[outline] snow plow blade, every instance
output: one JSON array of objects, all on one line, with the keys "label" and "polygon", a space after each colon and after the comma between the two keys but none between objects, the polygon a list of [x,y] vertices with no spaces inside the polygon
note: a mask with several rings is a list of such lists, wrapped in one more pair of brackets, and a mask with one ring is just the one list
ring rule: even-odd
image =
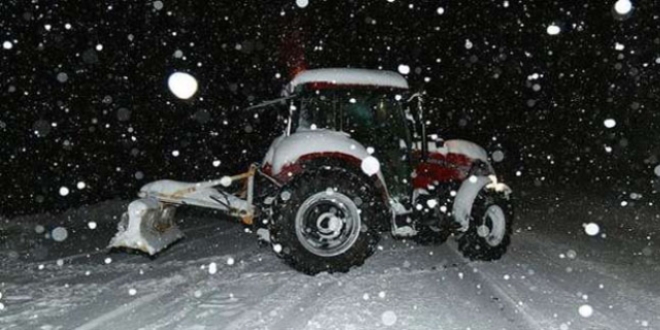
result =
[{"label": "snow plow blade", "polygon": [[[142,187],[138,195],[141,198],[130,203],[118,226],[118,232],[110,242],[109,247],[135,249],[153,255],[185,236],[174,221],[174,214],[177,207],[183,205],[219,210],[233,217],[239,218],[244,225],[253,225],[254,209],[252,204],[254,191],[254,177],[259,165],[253,164],[248,171],[240,174],[215,180],[193,183],[168,180],[162,180],[149,183]],[[230,187],[233,182],[244,183],[242,189],[236,194],[225,191],[217,186]]]},{"label": "snow plow blade", "polygon": [[174,221],[175,206],[162,203],[156,198],[151,197],[136,200],[130,203],[128,207],[128,211],[124,213],[118,227],[118,232],[111,241],[109,247],[112,248],[126,248],[140,250],[152,256],[184,236],[182,231],[177,227]]}]

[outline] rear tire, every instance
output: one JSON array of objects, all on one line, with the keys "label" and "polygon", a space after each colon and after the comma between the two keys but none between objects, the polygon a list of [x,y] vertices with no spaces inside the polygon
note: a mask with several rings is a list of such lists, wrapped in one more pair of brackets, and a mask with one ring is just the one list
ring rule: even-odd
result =
[{"label": "rear tire", "polygon": [[483,189],[476,197],[471,211],[469,228],[458,240],[458,246],[463,255],[471,260],[491,261],[500,259],[505,254],[510,241],[513,216],[513,208],[510,200],[499,194],[490,190]]},{"label": "rear tire", "polygon": [[382,211],[382,204],[378,199],[374,183],[367,177],[338,166],[318,166],[307,168],[305,173],[301,174],[283,190],[277,200],[273,219],[270,224],[271,243],[275,252],[288,264],[299,271],[312,275],[325,271],[330,272],[346,272],[352,267],[361,265],[374,252],[380,237],[376,229],[378,218]]}]

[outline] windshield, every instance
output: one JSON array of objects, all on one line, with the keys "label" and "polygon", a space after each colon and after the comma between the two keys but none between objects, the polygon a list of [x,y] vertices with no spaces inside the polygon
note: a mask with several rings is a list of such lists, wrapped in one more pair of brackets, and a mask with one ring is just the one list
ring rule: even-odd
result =
[{"label": "windshield", "polygon": [[358,134],[369,139],[375,134],[366,134],[370,132],[378,132],[401,137],[404,143],[410,138],[403,116],[402,103],[396,100],[395,96],[376,91],[370,92],[342,92],[332,91],[330,92],[319,92],[301,98],[300,107],[299,127],[306,128],[327,128],[346,132],[350,134]]},{"label": "windshield", "polygon": [[299,128],[312,129],[329,129],[346,132],[354,139],[372,152],[375,157],[382,158],[381,168],[385,176],[390,193],[398,198],[406,198],[412,192],[405,186],[411,173],[410,160],[411,136],[405,119],[401,102],[395,99],[400,98],[380,91],[345,92],[339,91],[328,91],[302,98],[299,123]]}]

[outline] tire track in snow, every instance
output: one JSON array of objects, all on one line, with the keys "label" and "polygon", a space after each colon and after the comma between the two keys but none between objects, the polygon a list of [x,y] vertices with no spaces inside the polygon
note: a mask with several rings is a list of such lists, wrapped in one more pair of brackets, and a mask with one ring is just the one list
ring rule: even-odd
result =
[{"label": "tire track in snow", "polygon": [[76,330],[91,330],[96,329],[102,326],[106,326],[112,323],[114,328],[115,322],[119,317],[149,303],[151,303],[167,293],[165,292],[161,292],[159,293],[153,293],[139,298],[123,305],[115,309],[89,321],[73,329]]},{"label": "tire track in snow", "polygon": [[[493,291],[504,299],[499,300],[506,303],[519,317],[526,326],[526,329],[544,330],[548,328],[542,325],[537,322],[535,316],[531,315],[526,309],[519,305],[515,298],[506,291],[506,289],[501,286],[490,276],[480,269],[473,273],[475,273],[482,281],[482,283],[488,286]],[[460,258],[463,258],[462,254],[460,253],[455,245],[451,244],[450,243],[449,248],[454,254]]]},{"label": "tire track in snow", "polygon": [[[154,311],[162,311],[162,306],[171,300],[166,297],[170,295],[178,295],[181,291],[180,286],[192,285],[197,281],[194,277],[208,276],[208,273],[200,270],[196,267],[190,267],[183,269],[176,267],[169,267],[164,271],[160,269],[153,269],[141,275],[133,273],[127,274],[102,287],[103,292],[95,292],[96,300],[67,313],[68,316],[80,315],[91,316],[93,318],[74,328],[80,330],[103,329],[129,329],[138,328],[145,325],[144,315],[150,317],[158,313]],[[131,297],[127,291],[118,291],[122,294],[111,294],[111,292],[128,285],[137,287],[138,293],[152,291],[143,296]],[[134,282],[124,280],[129,277],[133,280],[137,276],[145,277],[142,281]],[[145,312],[142,316],[139,312]],[[137,315],[137,319],[132,316]]]},{"label": "tire track in snow", "polygon": [[[246,286],[242,283],[246,280],[239,278],[228,281],[223,280],[217,281],[211,278],[203,283],[198,283],[192,290],[204,292],[201,296],[196,296],[182,306],[180,301],[171,302],[172,309],[176,309],[176,313],[168,315],[168,319],[164,319],[151,325],[148,329],[170,329],[176,326],[180,328],[205,327],[212,329],[220,328],[220,325],[225,325],[227,321],[240,315],[251,309],[258,304],[260,297],[248,292],[243,294],[242,290],[256,289],[262,295],[268,295],[276,287],[271,287],[266,283],[252,283]],[[217,274],[221,277],[226,274]]]},{"label": "tire track in snow", "polygon": [[[514,306],[522,317],[535,323],[545,329],[559,329],[563,327],[598,329],[626,329],[646,315],[653,315],[653,307],[638,304],[644,296],[633,294],[628,286],[619,293],[596,289],[598,283],[603,283],[612,288],[622,285],[622,280],[612,276],[611,272],[605,271],[593,265],[587,260],[560,258],[560,253],[568,251],[570,246],[544,236],[538,237],[533,234],[519,234],[516,238],[510,250],[503,259],[490,263],[475,263],[481,266],[476,274],[482,278],[484,284],[497,293],[501,301]],[[578,307],[586,303],[596,310],[590,318],[579,316]],[[634,311],[641,309],[648,310],[646,313],[625,311],[627,306],[635,306]],[[512,278],[506,284],[499,279],[507,275]],[[624,312],[614,310],[609,306],[615,306]],[[456,255],[461,255],[456,249],[452,249]],[[523,269],[523,274],[515,275]],[[548,298],[541,298],[541,294]]]},{"label": "tire track in snow", "polygon": [[[542,268],[536,270],[536,274],[542,276],[527,276],[524,283],[511,287],[509,294],[529,301],[533,311],[540,313],[550,307],[554,308],[554,319],[547,317],[549,323],[561,320],[572,327],[607,329],[625,329],[638,326],[641,320],[659,322],[660,318],[654,313],[660,306],[660,301],[654,286],[639,285],[639,276],[654,277],[644,269],[634,269],[629,265],[600,263],[601,255],[596,256],[596,261],[591,260],[593,256],[579,254],[575,257],[561,259],[558,255],[572,249],[585,251],[585,245],[591,244],[580,241],[574,241],[570,244],[549,237],[533,235],[518,235],[517,243],[521,251],[538,251],[529,256],[513,253],[507,255],[508,264],[514,265],[527,264]],[[616,243],[612,245],[602,245],[597,253],[605,254],[623,251],[630,247]],[[592,317],[586,318],[579,315],[578,307],[586,303],[594,308]],[[531,292],[530,288],[534,288],[533,292],[543,292],[551,295],[552,306],[538,299],[538,293]],[[495,272],[504,265],[495,263],[487,266]]]},{"label": "tire track in snow", "polygon": [[[227,317],[233,315],[233,310],[244,310],[246,304],[236,297],[232,298],[229,294],[219,294],[224,287],[228,293],[234,292],[237,285],[241,286],[243,282],[248,281],[244,277],[245,271],[244,267],[229,266],[210,276],[208,273],[204,272],[198,276],[190,283],[183,288],[171,291],[161,308],[164,317],[156,317],[156,321],[144,326],[149,329],[171,329],[175,326],[179,327],[188,319],[190,319],[191,314],[196,314],[191,318],[197,320],[199,317],[198,309],[220,309],[217,311]],[[202,299],[203,296],[210,297],[219,297],[208,302],[208,298]],[[243,255],[236,255],[237,258],[242,259]],[[217,328],[217,322],[210,328]],[[250,267],[251,263],[249,261],[245,267]],[[193,326],[200,326],[197,322]],[[253,306],[255,302],[247,305]]]},{"label": "tire track in snow", "polygon": [[[123,297],[118,297],[111,292],[118,287],[126,286],[135,278],[149,278],[154,271],[162,273],[155,278],[163,278],[162,272],[176,274],[191,263],[201,263],[201,258],[190,259],[194,254],[187,255],[187,249],[183,249],[183,253],[176,253],[176,262],[151,260],[142,255],[129,256],[107,265],[100,262],[95,264],[90,268],[90,264],[81,264],[69,265],[62,268],[53,265],[47,266],[45,270],[36,270],[39,263],[27,263],[28,267],[33,266],[34,271],[27,282],[17,287],[17,291],[41,292],[44,294],[32,298],[32,302],[28,302],[16,312],[20,314],[26,312],[30,314],[39,314],[42,322],[59,323],[58,316],[63,314],[72,315],[78,314],[84,317],[93,316],[99,312],[107,309],[108,301],[121,301]],[[67,299],[70,290],[65,292],[50,290],[49,288],[59,287],[58,283],[78,283],[85,282],[90,284],[77,290],[77,295],[86,296],[84,302],[79,301],[69,306],[36,306],[45,299],[50,300]],[[208,240],[214,240],[220,236],[232,234],[232,229],[236,226],[230,226],[226,229],[212,235],[187,241],[182,245],[191,244],[208,244]],[[137,275],[137,266],[145,271],[145,275]],[[65,275],[59,272],[67,268]],[[137,260],[143,260],[146,262],[133,263]],[[112,315],[124,313],[121,310]],[[190,230],[200,230],[199,226]],[[217,224],[200,227],[207,228]],[[170,291],[166,288],[163,295]],[[138,308],[143,305],[139,304],[133,308]],[[91,271],[90,276],[85,273]],[[90,325],[95,325],[92,320]],[[193,269],[198,270],[197,265]]]},{"label": "tire track in snow", "polygon": [[[92,304],[103,306],[108,302],[102,300],[107,298],[107,292],[111,290],[115,283],[124,281],[125,279],[136,275],[135,274],[120,274],[113,279],[98,286],[93,283],[74,292],[73,287],[65,292],[61,292],[60,286],[45,286],[40,282],[36,282],[32,283],[28,286],[21,285],[16,291],[24,291],[33,293],[29,302],[17,307],[15,315],[19,316],[23,315],[26,316],[18,319],[24,323],[19,328],[36,328],[35,322],[44,323],[56,323],[72,321],[77,321],[75,317],[71,318],[74,313],[85,316],[91,315],[87,312],[79,313],[80,309],[86,309]],[[61,304],[53,304],[52,301],[66,301],[72,304],[69,306],[65,306]],[[71,299],[72,294],[86,299]],[[67,314],[67,318],[61,319],[63,311]],[[39,296],[34,296],[35,291],[41,293]],[[38,315],[39,319],[32,317],[34,315]],[[103,276],[111,275],[104,272]],[[63,328],[72,328],[68,325]],[[112,272],[112,276],[118,275]]]},{"label": "tire track in snow", "polygon": [[[315,289],[307,293],[300,301],[295,304],[291,305],[287,308],[285,313],[280,320],[275,323],[271,328],[276,329],[303,329],[313,317],[322,311],[325,306],[328,302],[325,298],[327,293],[338,287],[336,280],[327,280],[317,284]],[[310,301],[305,297],[314,297],[314,298],[310,306]]]},{"label": "tire track in snow", "polygon": [[[158,272],[167,266],[169,275],[165,276],[159,273],[155,277],[145,272],[143,281],[133,283],[138,289],[148,287],[152,290],[160,290],[155,299],[158,307],[154,308],[153,304],[139,304],[127,311],[121,306],[109,313],[115,318],[111,328],[122,328],[171,329],[193,312],[195,307],[194,300],[195,292],[205,287],[217,286],[215,278],[223,278],[219,283],[235,283],[240,282],[245,271],[241,265],[233,266],[219,267],[218,273],[210,275],[207,270],[200,270],[199,265],[205,265],[209,261],[223,259],[225,256],[216,256],[200,259],[196,259],[185,262],[181,262],[179,257],[176,261],[168,261],[164,263],[157,263],[155,267],[151,269],[151,273]],[[232,254],[238,260],[249,259],[248,257],[253,252],[248,249],[244,249],[242,254]],[[89,325],[98,325],[101,329],[105,328],[98,321],[92,320]],[[224,231],[199,240],[211,239],[228,231]],[[106,313],[96,318],[102,321],[106,319]],[[231,277],[226,280],[222,277]]]},{"label": "tire track in snow", "polygon": [[333,286],[334,282],[311,283],[316,277],[308,277],[295,273],[294,277],[288,276],[277,279],[280,283],[275,290],[271,291],[267,296],[262,297],[260,302],[253,306],[249,306],[250,310],[240,314],[236,319],[229,321],[226,325],[226,329],[230,330],[251,329],[262,327],[266,327],[274,329],[288,329],[297,328],[286,323],[296,322],[300,315],[300,307],[309,304],[310,298],[314,297],[313,301],[317,301],[319,296]]}]

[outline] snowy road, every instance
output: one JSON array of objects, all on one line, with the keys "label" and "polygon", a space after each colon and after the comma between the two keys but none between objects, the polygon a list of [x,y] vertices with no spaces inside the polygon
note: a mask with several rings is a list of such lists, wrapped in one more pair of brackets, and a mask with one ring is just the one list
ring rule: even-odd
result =
[{"label": "snowy road", "polygon": [[[657,210],[639,203],[622,208],[605,197],[588,205],[565,195],[544,193],[542,199],[531,193],[519,200],[516,233],[508,254],[500,261],[490,263],[468,262],[459,255],[453,243],[437,246],[424,246],[383,236],[379,250],[365,265],[346,274],[323,274],[313,277],[300,274],[287,267],[267,248],[259,247],[251,235],[244,232],[241,226],[215,219],[209,214],[188,212],[182,214],[187,238],[152,260],[141,255],[120,253],[108,254],[104,250],[115,224],[108,216],[121,210],[123,202],[108,202],[53,217],[40,216],[9,220],[23,223],[24,231],[4,224],[4,237],[0,237],[0,329],[374,329],[386,327],[400,329],[660,329],[660,259]],[[33,229],[39,223],[51,231],[59,220],[67,230],[68,236],[62,243],[47,239]],[[593,222],[600,224],[601,234],[591,237],[584,233],[582,223]],[[87,222],[94,220],[98,225],[90,230]],[[642,226],[620,225],[640,221]]]}]

